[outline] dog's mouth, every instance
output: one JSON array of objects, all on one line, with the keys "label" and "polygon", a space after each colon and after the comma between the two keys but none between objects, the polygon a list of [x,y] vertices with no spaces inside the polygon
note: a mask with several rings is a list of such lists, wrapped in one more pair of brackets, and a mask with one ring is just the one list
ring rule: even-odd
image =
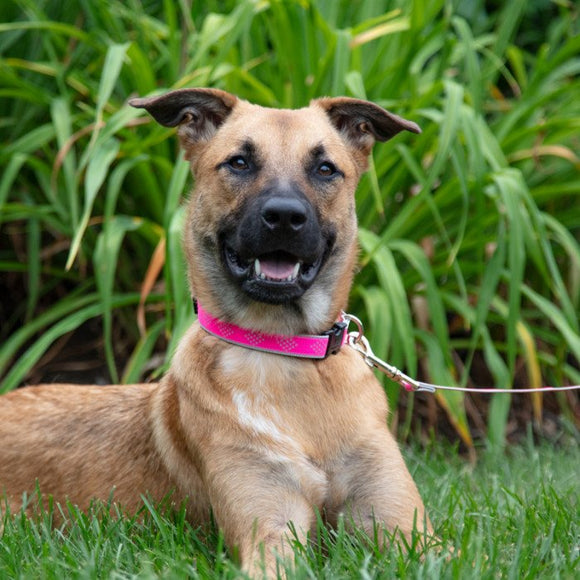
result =
[{"label": "dog's mouth", "polygon": [[228,271],[250,297],[256,300],[269,303],[278,304],[299,298],[313,283],[328,252],[322,252],[316,259],[308,261],[284,250],[266,252],[247,259],[243,257],[230,246],[224,245],[223,255],[226,267]]}]

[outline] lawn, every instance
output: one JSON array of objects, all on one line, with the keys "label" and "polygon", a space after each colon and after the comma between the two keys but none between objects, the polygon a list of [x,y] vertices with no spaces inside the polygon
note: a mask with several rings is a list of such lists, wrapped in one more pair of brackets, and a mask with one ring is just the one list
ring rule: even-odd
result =
[{"label": "lawn", "polygon": [[[362,538],[339,530],[318,529],[318,537],[307,547],[296,545],[296,569],[288,578],[447,578],[576,579],[580,568],[580,481],[577,468],[580,463],[580,446],[572,435],[564,445],[529,442],[513,447],[505,454],[482,454],[476,465],[460,457],[456,449],[437,443],[422,451],[406,450],[407,460],[422,493],[442,545],[423,554],[412,545],[408,553],[396,545],[382,553]],[[7,521],[0,545],[0,578],[84,579],[110,578],[239,578],[241,573],[228,554],[217,532],[195,530],[185,521],[183,511],[169,517],[147,504],[139,517],[111,517],[102,509],[98,516],[81,514],[73,510],[67,527],[52,528],[49,513],[37,523],[21,515]]]}]

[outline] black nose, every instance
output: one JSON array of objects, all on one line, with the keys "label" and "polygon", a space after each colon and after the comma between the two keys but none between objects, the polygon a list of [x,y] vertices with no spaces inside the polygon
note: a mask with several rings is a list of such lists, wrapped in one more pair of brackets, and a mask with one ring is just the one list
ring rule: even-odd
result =
[{"label": "black nose", "polygon": [[261,209],[261,218],[264,225],[271,231],[288,231],[299,232],[304,227],[308,220],[308,210],[304,203],[299,199],[290,197],[275,196],[266,200]]}]

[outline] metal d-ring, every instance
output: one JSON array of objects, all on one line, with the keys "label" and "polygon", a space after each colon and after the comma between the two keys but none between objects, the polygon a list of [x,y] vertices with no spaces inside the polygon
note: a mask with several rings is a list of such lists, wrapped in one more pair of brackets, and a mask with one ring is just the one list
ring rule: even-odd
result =
[{"label": "metal d-ring", "polygon": [[353,321],[357,328],[357,332],[349,333],[349,337],[352,337],[353,344],[357,344],[364,336],[364,327],[362,321],[357,317],[351,314],[343,313],[342,317],[344,321],[349,324]]}]

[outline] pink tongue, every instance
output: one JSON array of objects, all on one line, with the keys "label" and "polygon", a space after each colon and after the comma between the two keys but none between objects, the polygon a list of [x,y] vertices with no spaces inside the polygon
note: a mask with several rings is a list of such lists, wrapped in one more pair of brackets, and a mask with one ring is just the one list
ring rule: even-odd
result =
[{"label": "pink tongue", "polygon": [[286,260],[270,259],[262,259],[260,263],[261,272],[268,278],[276,280],[283,280],[293,275],[296,264],[296,262],[291,262]]}]

